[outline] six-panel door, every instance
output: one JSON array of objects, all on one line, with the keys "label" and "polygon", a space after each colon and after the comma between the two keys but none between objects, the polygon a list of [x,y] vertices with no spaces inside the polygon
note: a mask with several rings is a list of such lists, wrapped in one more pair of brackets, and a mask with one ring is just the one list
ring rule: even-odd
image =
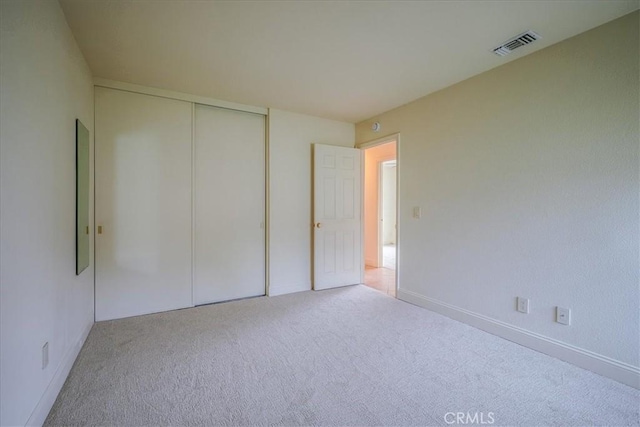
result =
[{"label": "six-panel door", "polygon": [[341,147],[314,144],[314,289],[318,290],[360,283],[362,263],[361,226],[361,150]]}]

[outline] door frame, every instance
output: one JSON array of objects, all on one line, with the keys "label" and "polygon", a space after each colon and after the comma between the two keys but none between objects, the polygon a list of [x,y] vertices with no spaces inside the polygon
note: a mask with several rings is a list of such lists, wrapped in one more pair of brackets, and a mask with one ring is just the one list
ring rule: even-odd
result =
[{"label": "door frame", "polygon": [[[395,281],[396,299],[398,296],[400,273],[399,265],[400,255],[401,232],[400,209],[400,198],[401,166],[400,155],[401,137],[400,133],[394,133],[377,139],[356,144],[355,147],[361,150],[362,173],[362,181],[363,185],[361,193],[361,213],[362,219],[361,246],[363,255],[365,248],[364,211],[364,201],[365,193],[364,189],[365,169],[365,150],[371,148],[396,141],[396,242],[395,246],[396,256]],[[364,277],[365,267],[364,258],[361,267],[361,283],[364,283]],[[381,252],[380,245],[380,233],[378,233],[378,251]],[[378,162],[378,167],[381,168],[382,162]],[[381,191],[379,183],[379,192]],[[379,209],[380,203],[377,204]],[[380,230],[380,224],[378,226]]]},{"label": "door frame", "polygon": [[[377,264],[379,268],[382,268],[384,263],[383,242],[383,234],[384,230],[383,219],[383,199],[384,195],[383,190],[383,176],[384,160],[377,161],[378,177],[378,196],[377,194],[378,199],[377,210],[378,210],[377,217],[377,228],[378,232],[377,237]],[[365,167],[363,166],[363,172]]]}]

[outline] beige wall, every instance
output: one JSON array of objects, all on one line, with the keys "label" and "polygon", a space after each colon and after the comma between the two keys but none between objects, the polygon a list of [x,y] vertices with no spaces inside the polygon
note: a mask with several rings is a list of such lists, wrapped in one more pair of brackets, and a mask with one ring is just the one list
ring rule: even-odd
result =
[{"label": "beige wall", "polygon": [[[376,139],[370,125],[377,120],[388,133],[400,132],[400,296],[483,326],[505,336],[512,334],[561,350],[597,364],[603,363],[637,381],[640,349],[639,310],[639,17],[637,12],[357,124],[356,142]],[[572,308],[572,326],[564,326],[554,322],[554,306]],[[527,315],[515,311],[516,296],[531,298],[531,313]],[[422,206],[422,219],[411,219],[413,206]]]},{"label": "beige wall", "polygon": [[364,253],[365,265],[373,267],[383,267],[379,263],[378,253],[379,227],[379,185],[380,181],[379,172],[379,163],[385,161],[396,159],[396,143],[392,142],[373,147],[365,150],[364,175]]},{"label": "beige wall", "polygon": [[353,124],[283,111],[270,108],[269,115],[270,222],[269,255],[269,292],[270,296],[299,291],[310,290],[312,281],[312,151],[312,144],[316,143],[348,147],[354,147],[355,129]]},{"label": "beige wall", "polygon": [[[79,276],[75,276],[75,121],[78,117],[90,132],[92,159],[93,155],[93,84],[91,75],[57,1],[4,1],[0,1],[0,176],[0,242],[0,425],[41,424],[52,405],[93,322],[93,253],[89,266]],[[49,342],[49,365],[43,369],[41,349],[45,342]],[[93,219],[93,183],[91,183],[90,215]]]}]

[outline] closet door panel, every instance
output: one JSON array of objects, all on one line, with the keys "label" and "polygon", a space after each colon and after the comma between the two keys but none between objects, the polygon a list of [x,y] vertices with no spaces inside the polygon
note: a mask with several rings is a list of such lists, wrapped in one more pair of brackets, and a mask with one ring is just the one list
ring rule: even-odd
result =
[{"label": "closet door panel", "polygon": [[265,236],[264,223],[265,201],[265,133],[264,116],[212,107],[195,105],[195,243],[194,300],[197,305],[265,294]]},{"label": "closet door panel", "polygon": [[188,307],[192,305],[191,270],[191,160],[192,103],[97,87],[95,91],[96,195],[96,224],[99,228],[96,237],[96,320],[112,319]]}]

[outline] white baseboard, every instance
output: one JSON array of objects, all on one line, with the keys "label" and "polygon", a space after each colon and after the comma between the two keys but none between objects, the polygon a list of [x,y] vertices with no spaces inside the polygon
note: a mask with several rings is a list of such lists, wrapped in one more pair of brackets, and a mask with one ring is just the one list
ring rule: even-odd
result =
[{"label": "white baseboard", "polygon": [[282,286],[276,286],[272,285],[269,287],[269,291],[268,296],[270,297],[287,294],[298,292],[307,291],[312,290],[310,282],[306,284],[301,284]]},{"label": "white baseboard", "polygon": [[90,323],[83,331],[75,344],[71,346],[64,356],[62,361],[46,389],[28,420],[25,426],[42,426],[48,415],[83,345],[94,323]]},{"label": "white baseboard", "polygon": [[437,300],[432,299],[410,291],[399,289],[398,294],[399,299],[444,315],[500,337],[591,371],[635,388],[640,388],[640,368],[566,343],[541,335],[523,329]]}]

